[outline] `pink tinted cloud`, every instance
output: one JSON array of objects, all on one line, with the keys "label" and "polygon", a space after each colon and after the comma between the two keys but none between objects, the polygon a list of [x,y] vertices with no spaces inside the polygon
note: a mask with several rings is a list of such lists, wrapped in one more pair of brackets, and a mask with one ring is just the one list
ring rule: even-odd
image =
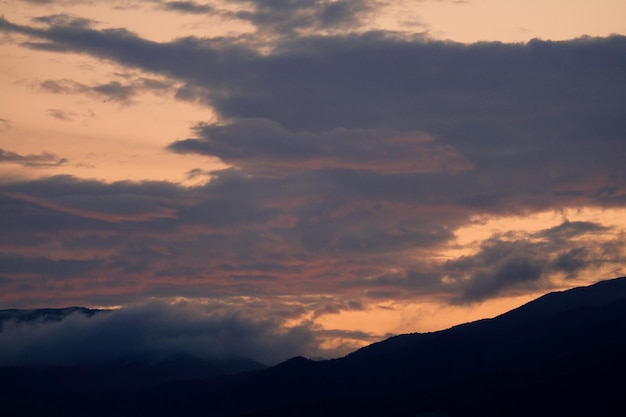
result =
[{"label": "pink tinted cloud", "polygon": [[158,212],[148,212],[133,214],[121,214],[84,210],[56,203],[40,198],[31,196],[17,192],[5,192],[4,195],[11,198],[31,203],[47,209],[80,217],[113,223],[124,222],[138,222],[151,221],[157,219],[176,218],[176,212],[174,209],[162,207]]}]

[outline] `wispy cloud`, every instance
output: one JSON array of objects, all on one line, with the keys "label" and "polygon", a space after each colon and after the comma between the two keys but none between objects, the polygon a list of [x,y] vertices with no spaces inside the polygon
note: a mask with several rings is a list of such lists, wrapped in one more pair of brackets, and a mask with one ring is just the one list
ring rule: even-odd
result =
[{"label": "wispy cloud", "polygon": [[67,159],[58,157],[57,155],[51,153],[45,152],[38,154],[27,154],[25,155],[0,149],[0,163],[12,163],[30,167],[55,167],[63,165],[67,163]]},{"label": "wispy cloud", "polygon": [[149,92],[157,94],[162,94],[170,92],[172,88],[171,84],[161,80],[141,78],[128,83],[121,83],[118,81],[111,81],[107,83],[92,85],[83,84],[69,79],[53,80],[46,80],[40,83],[40,88],[45,91],[57,94],[84,94],[102,98],[106,101],[118,102],[128,104],[132,102],[133,97],[144,92]]},{"label": "wispy cloud", "polygon": [[47,109],[47,114],[51,117],[61,121],[70,121],[74,120],[75,114],[74,112],[68,110],[53,108],[49,108],[51,109]]}]

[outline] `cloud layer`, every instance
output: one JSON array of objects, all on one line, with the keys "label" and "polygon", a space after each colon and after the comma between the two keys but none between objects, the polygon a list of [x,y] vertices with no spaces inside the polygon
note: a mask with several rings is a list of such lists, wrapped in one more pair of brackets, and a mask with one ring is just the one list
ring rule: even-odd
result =
[{"label": "cloud layer", "polygon": [[90,317],[75,312],[59,322],[36,322],[26,323],[6,322],[0,332],[0,366],[31,366],[46,365],[69,366],[96,366],[131,360],[160,360],[172,355],[187,354],[210,361],[220,361],[239,358],[250,358],[271,365],[303,353],[312,356],[338,353],[321,349],[313,327],[308,323],[287,327],[279,321],[268,318],[255,318],[247,317],[234,309],[221,311],[198,304],[176,304],[153,303],[144,305],[100,313]]},{"label": "cloud layer", "polygon": [[[354,311],[385,300],[434,300],[466,304],[533,291],[543,291],[607,271],[617,274],[625,268],[624,228],[594,220],[567,221],[536,231],[525,231],[523,221],[463,248],[455,247],[458,232],[481,218],[522,217],[540,212],[591,209],[626,210],[626,38],[622,36],[508,44],[489,42],[468,45],[430,40],[426,34],[357,30],[379,3],[310,1],[230,1],[227,8],[215,3],[155,2],[161,9],[177,13],[213,15],[250,23],[255,30],[246,34],[201,38],[188,36],[158,43],[124,28],[103,27],[96,21],[63,14],[40,16],[28,24],[14,23],[7,17],[0,18],[0,30],[27,50],[88,55],[142,75],[83,83],[67,78],[49,78],[37,84],[43,91],[130,103],[138,93],[148,92],[207,106],[217,117],[191,126],[191,136],[172,137],[166,152],[220,158],[230,168],[212,172],[204,166],[189,166],[189,176],[207,175],[208,183],[193,187],[167,182],[108,182],[61,176],[0,184],[1,225],[0,301],[17,306],[55,304],[121,305],[145,297],[203,297],[218,300],[247,296],[262,304],[257,311],[272,311],[280,320],[312,318],[341,311]],[[32,166],[65,162],[51,153],[28,154],[0,151],[0,161]],[[48,115],[72,123],[72,114],[51,107]],[[262,333],[277,323],[255,323],[249,334]]]}]

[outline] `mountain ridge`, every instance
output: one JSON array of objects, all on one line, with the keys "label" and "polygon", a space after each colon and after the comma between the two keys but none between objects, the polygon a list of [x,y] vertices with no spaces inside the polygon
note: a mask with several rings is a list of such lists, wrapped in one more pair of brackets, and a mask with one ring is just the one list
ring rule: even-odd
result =
[{"label": "mountain ridge", "polygon": [[[527,322],[531,319],[536,320],[542,315],[550,315],[561,314],[576,309],[586,308],[618,301],[626,298],[626,277],[620,277],[604,280],[587,286],[581,286],[565,290],[550,292],[513,309],[492,318],[487,318],[456,325],[446,329],[423,333],[412,333],[397,335],[381,341],[370,344],[346,355],[349,359],[369,355],[371,350],[379,350],[377,354],[385,352],[389,353],[410,345],[420,338],[425,341],[447,333],[462,333],[469,330],[474,331],[480,326],[489,327],[500,320],[507,320],[507,325],[517,325],[519,321]],[[558,299],[558,304],[552,301]]]}]

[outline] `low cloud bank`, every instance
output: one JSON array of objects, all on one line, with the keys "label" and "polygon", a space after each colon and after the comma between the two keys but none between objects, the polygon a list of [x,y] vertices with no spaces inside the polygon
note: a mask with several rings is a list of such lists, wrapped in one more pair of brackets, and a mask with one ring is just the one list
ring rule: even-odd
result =
[{"label": "low cloud bank", "polygon": [[90,317],[75,312],[60,322],[48,322],[38,321],[26,323],[10,322],[4,323],[3,330],[0,334],[0,366],[58,365],[71,366],[93,366],[115,361],[135,358],[146,359],[159,359],[174,354],[190,354],[206,360],[221,360],[239,357],[245,357],[271,365],[297,355],[314,356],[326,356],[336,353],[321,349],[313,325],[305,323],[287,328],[280,320],[247,317],[234,311],[216,313],[207,311],[206,306],[179,304],[152,303],[140,306],[100,313]]}]

